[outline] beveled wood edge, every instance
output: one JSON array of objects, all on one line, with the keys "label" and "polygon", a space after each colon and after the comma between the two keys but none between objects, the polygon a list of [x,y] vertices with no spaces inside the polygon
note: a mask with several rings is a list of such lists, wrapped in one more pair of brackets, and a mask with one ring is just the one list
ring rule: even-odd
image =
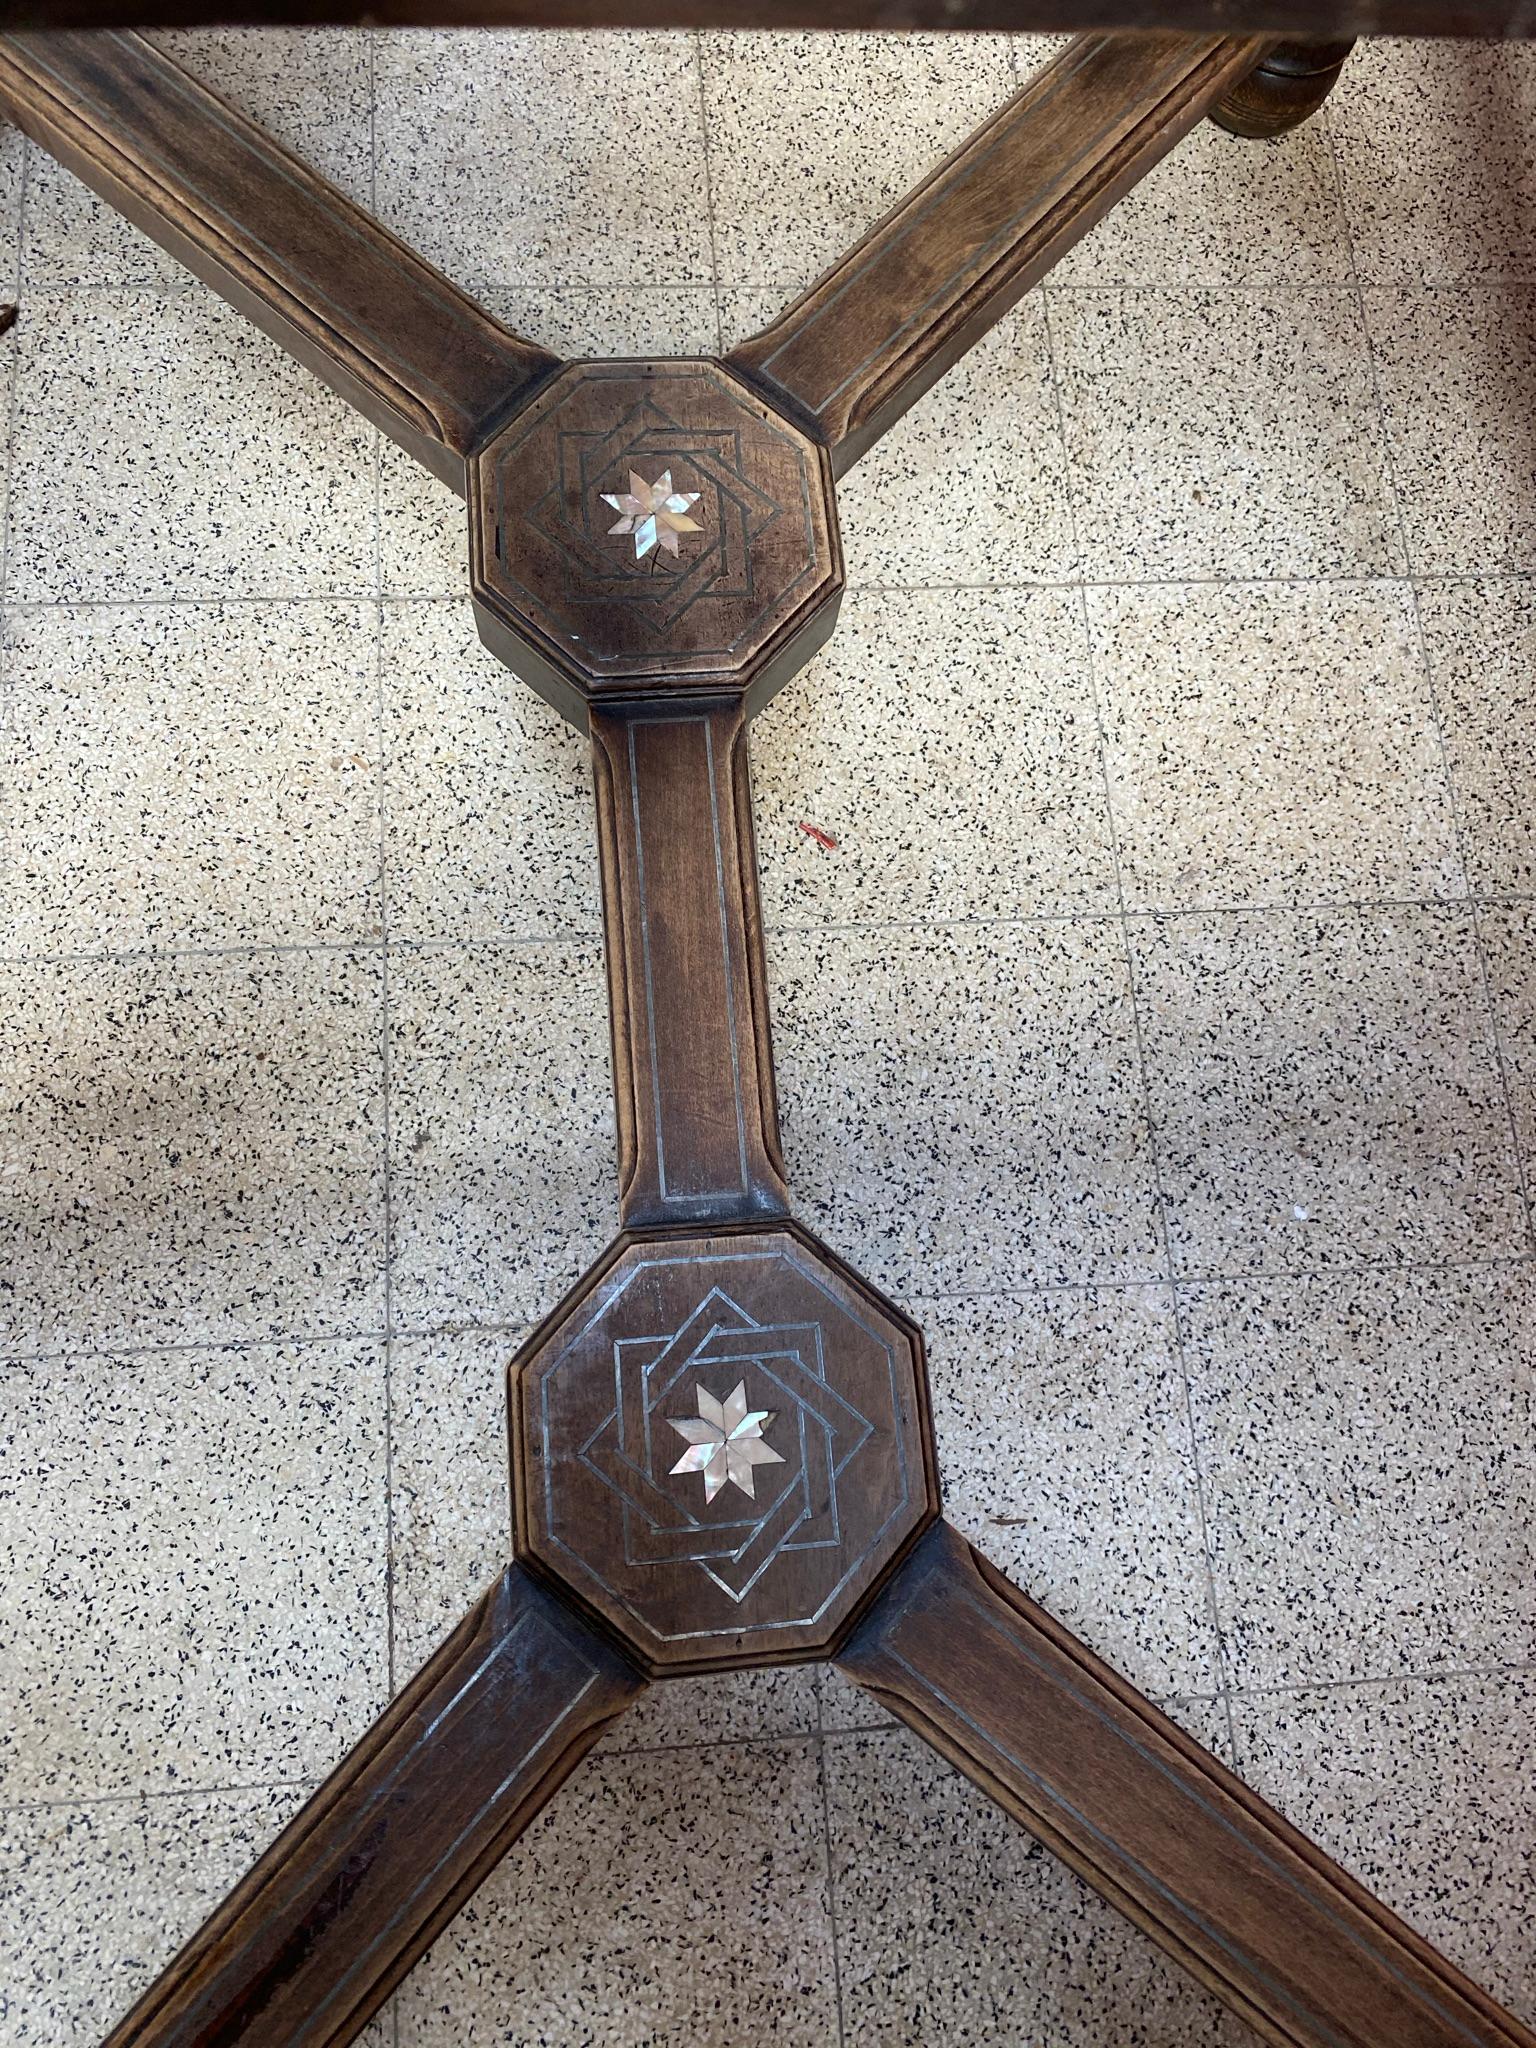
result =
[{"label": "beveled wood edge", "polygon": [[558,367],[560,358],[513,333],[340,190],[143,37],[135,34],[47,35],[0,34],[0,112],[462,495],[468,451],[530,390]]},{"label": "beveled wood edge", "polygon": [[[239,1998],[241,1950],[220,1956],[247,1918],[256,1916],[247,1937],[252,2000],[261,1997],[262,1943],[284,1909],[271,1895],[302,1879],[306,1861],[324,1870],[327,1829],[342,1837],[359,1825],[355,1796],[370,1773],[389,1782],[413,1761],[413,1722],[445,1684],[453,1688],[428,1725],[414,1732],[414,1760],[431,1761],[438,1727],[467,1686],[459,1681],[467,1658],[534,1618],[565,1644],[589,1675],[579,1694],[558,1710],[528,1756],[549,1752],[535,1768],[510,1773],[502,1788],[509,1796],[490,1836],[466,1861],[428,1866],[426,1881],[446,1871],[429,1910],[405,1924],[352,1997],[325,2025],[282,2035],[287,2048],[341,2048],[356,2036],[613,1722],[645,1689],[645,1681],[605,1633],[590,1629],[569,1604],[518,1565],[511,1563],[481,1597],[107,2037],[104,2048],[222,2048],[259,2037],[260,2004],[223,2022],[198,2015],[197,2004],[208,1993]],[[316,1931],[337,1943],[336,1971],[349,1967],[348,1937],[359,1946],[368,1929],[347,1928],[348,1889],[343,1885],[331,1915]],[[518,1730],[508,1728],[508,1756],[515,1750]],[[557,1746],[551,1737],[567,1718],[570,1723]]]},{"label": "beveled wood edge", "polygon": [[[1033,286],[1263,58],[1271,42],[1256,36],[1136,38],[1093,33],[1079,36],[892,208],[767,326],[729,351],[724,361],[829,447],[835,474],[841,476]],[[892,325],[916,247],[936,246],[958,228],[979,189],[985,167],[1006,171],[1008,154],[1023,151],[1038,131],[1054,140],[1065,101],[1073,102],[1061,164],[1020,205],[1010,233],[994,232],[977,253],[965,249],[921,311]],[[821,358],[828,351],[841,374],[829,390],[807,389],[826,380]]]},{"label": "beveled wood edge", "polygon": [[[1110,1868],[1120,1851],[1108,1824],[1076,1810],[1048,1784],[1032,1790],[1027,1762],[1007,1772],[1002,1740],[975,1726],[966,1735],[961,1714],[940,1699],[940,1684],[890,1647],[908,1613],[944,1614],[946,1648],[960,1654],[969,1635],[965,1605],[985,1606],[994,1627],[1005,1620],[1059,1668],[1051,1676],[1058,1690],[1083,1700],[1070,1714],[1097,1712],[1137,1759],[1132,1773],[1139,1791],[1169,1778],[1200,1805],[1232,1808],[1253,1829],[1247,1859],[1278,1868],[1289,1858],[1336,1906],[1335,1919],[1358,1915],[1381,1952],[1362,1947],[1362,1977],[1382,1985],[1418,1969],[1456,2006],[1445,2029],[1415,2039],[1458,2048],[1536,2048],[1536,2036],[1247,1785],[977,1553],[948,1522],[931,1529],[833,1662],[958,1768],[1276,2048],[1401,2048],[1400,2019],[1326,2014],[1319,2028],[1293,2017],[1288,2023],[1260,1996],[1262,1972],[1217,1966],[1223,1931],[1218,1917],[1210,1939],[1197,1948],[1171,1921],[1190,1912],[1175,1898],[1166,1917],[1156,1910],[1156,1885],[1132,1890]],[[998,1670],[998,1700],[1009,1696],[1008,1671]],[[1311,1896],[1296,1883],[1297,1918]],[[1246,1875],[1246,1860],[1233,1868],[1233,1887]],[[1408,1968],[1394,1969],[1393,1951]]]}]

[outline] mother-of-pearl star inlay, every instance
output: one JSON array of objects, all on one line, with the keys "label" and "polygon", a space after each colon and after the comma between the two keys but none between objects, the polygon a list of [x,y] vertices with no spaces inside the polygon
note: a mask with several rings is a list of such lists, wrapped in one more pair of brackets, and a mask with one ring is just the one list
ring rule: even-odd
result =
[{"label": "mother-of-pearl star inlay", "polygon": [[755,1499],[754,1465],[785,1462],[781,1455],[761,1440],[763,1427],[772,1420],[774,1411],[749,1411],[743,1380],[722,1403],[700,1386],[695,1388],[699,1417],[665,1418],[673,1429],[691,1446],[670,1470],[672,1474],[702,1472],[705,1484],[705,1503],[711,1502],[728,1481]]},{"label": "mother-of-pearl star inlay", "polygon": [[610,535],[633,535],[636,560],[641,559],[659,544],[664,552],[679,556],[679,534],[703,531],[699,523],[687,516],[703,494],[674,492],[670,470],[664,472],[654,485],[648,485],[636,471],[629,471],[629,492],[617,494],[601,493],[602,501],[623,515],[608,531]]}]

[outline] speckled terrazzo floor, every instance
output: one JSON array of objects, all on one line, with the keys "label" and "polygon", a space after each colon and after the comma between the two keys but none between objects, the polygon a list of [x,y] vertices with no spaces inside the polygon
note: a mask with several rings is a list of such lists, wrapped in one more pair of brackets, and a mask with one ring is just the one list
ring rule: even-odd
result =
[{"label": "speckled terrazzo floor", "polygon": [[[1384,46],[1356,56],[1324,119],[1272,148],[1201,131],[857,469],[841,498],[852,585],[837,639],[757,726],[758,812],[788,1156],[804,1213],[927,1323],[950,1514],[993,1556],[1527,2019],[1536,2018],[1536,1296],[1526,1192],[1536,1165],[1536,51]],[[0,156],[0,232],[22,311],[3,348],[6,445],[0,875],[0,2044],[96,2041],[501,1562],[506,1514],[499,1374],[512,1342],[606,1238],[613,1206],[589,781],[580,743],[478,649],[461,591],[457,503],[39,155]],[[1234,2048],[1251,2038],[959,1780],[835,1681],[799,1671],[654,1694],[572,1784],[404,1986],[369,2048],[575,2043],[876,2048]],[[706,351],[765,316],[1010,90],[1050,46],[997,40],[378,35],[175,37],[197,67],[533,336],[569,351]]]}]

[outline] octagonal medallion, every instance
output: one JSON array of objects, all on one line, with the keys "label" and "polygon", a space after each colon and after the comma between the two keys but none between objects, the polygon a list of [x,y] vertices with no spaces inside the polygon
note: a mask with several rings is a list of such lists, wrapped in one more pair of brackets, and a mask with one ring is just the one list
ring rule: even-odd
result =
[{"label": "octagonal medallion", "polygon": [[511,1371],[517,1554],[567,1588],[618,1632],[651,1675],[826,1656],[895,1558],[937,1512],[920,1332],[798,1225],[698,1238],[622,1239],[524,1347]]},{"label": "octagonal medallion", "polygon": [[471,583],[480,635],[497,655],[580,726],[594,697],[643,695],[662,688],[746,694],[754,710],[818,648],[833,628],[843,580],[828,454],[718,363],[703,361],[571,363],[473,457],[469,469]]}]

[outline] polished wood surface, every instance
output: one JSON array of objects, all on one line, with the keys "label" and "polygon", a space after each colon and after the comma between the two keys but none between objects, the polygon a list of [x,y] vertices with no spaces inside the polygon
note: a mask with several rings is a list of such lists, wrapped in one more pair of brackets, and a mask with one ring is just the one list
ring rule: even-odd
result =
[{"label": "polished wood surface", "polygon": [[556,358],[515,336],[297,157],[138,35],[0,36],[0,111],[454,488],[464,490],[464,456],[486,428],[558,364]]},{"label": "polished wood surface", "polygon": [[727,1221],[787,1213],[769,1035],[769,1020],[743,710],[740,705],[695,709],[683,704],[593,710],[591,724],[608,968],[623,1222],[627,1226]]},{"label": "polished wood surface", "polygon": [[1065,50],[773,323],[726,358],[830,445],[835,472],[841,474],[976,341],[1263,56],[1265,44],[1252,38],[1090,36]]},{"label": "polished wood surface", "polygon": [[516,1565],[509,1567],[108,2039],[107,2048],[333,2048],[350,2041],[643,1683],[626,1661]]},{"label": "polished wood surface", "polygon": [[1288,2048],[1536,2048],[1536,2039],[1225,1768],[941,1524],[931,1531],[836,1662],[926,1738],[1270,2041]]},{"label": "polished wood surface", "polygon": [[1211,106],[1210,118],[1229,133],[1248,139],[1273,139],[1294,128],[1317,112],[1337,82],[1355,42],[1347,39],[1318,42],[1283,42],[1271,47],[1258,65],[1229,89]]}]

